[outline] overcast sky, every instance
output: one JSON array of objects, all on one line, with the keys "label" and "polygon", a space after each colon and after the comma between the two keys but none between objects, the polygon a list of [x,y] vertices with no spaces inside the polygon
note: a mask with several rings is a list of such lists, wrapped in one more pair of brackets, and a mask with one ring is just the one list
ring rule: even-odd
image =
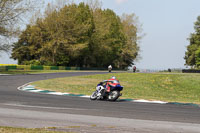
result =
[{"label": "overcast sky", "polygon": [[[139,68],[157,69],[178,68],[184,68],[184,62],[185,64],[184,58],[186,47],[189,43],[187,39],[194,30],[193,26],[197,18],[200,14],[200,0],[102,0],[102,8],[108,8],[114,10],[118,15],[122,15],[122,13],[135,13],[139,18],[139,20],[142,25],[143,31],[146,35],[141,41],[140,44],[141,50],[140,55],[142,58],[135,64]],[[4,54],[0,59],[0,64],[4,63],[9,64],[16,63],[15,61],[9,60],[9,56]],[[76,2],[85,1],[87,0],[74,0]]]}]

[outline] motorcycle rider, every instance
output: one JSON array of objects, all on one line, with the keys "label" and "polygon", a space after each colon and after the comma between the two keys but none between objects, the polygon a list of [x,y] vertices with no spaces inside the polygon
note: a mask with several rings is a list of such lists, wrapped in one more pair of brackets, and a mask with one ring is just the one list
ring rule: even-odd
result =
[{"label": "motorcycle rider", "polygon": [[117,80],[115,76],[112,76],[110,80],[109,78],[107,81],[106,88],[107,93],[108,91],[109,93],[111,88],[117,86],[115,85],[119,84],[119,80]]},{"label": "motorcycle rider", "polygon": [[110,64],[108,67],[108,71],[111,72],[112,68],[112,66]]},{"label": "motorcycle rider", "polygon": [[113,86],[114,87],[119,84],[119,80],[117,80],[115,76],[112,76],[110,79],[106,80],[105,79],[102,83],[101,81],[102,86],[104,84],[106,84],[102,87],[105,87],[101,90],[101,94],[98,95],[101,95],[101,99],[103,97],[106,92],[110,92],[110,90]]}]

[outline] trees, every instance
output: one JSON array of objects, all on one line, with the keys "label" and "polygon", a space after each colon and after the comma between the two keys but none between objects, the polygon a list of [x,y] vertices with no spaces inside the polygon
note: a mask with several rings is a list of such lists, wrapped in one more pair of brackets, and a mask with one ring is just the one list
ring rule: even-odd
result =
[{"label": "trees", "polygon": [[193,33],[191,34],[189,39],[190,43],[187,47],[187,51],[185,52],[185,56],[184,58],[186,62],[186,65],[193,67],[199,67],[200,65],[200,15],[199,17],[198,15],[197,20],[194,24],[195,33]]},{"label": "trees", "polygon": [[140,47],[138,46],[138,42],[139,36],[137,36],[137,34],[139,30],[140,27],[138,25],[138,19],[135,14],[129,14],[131,15],[126,14],[123,14],[121,18],[123,26],[123,33],[125,34],[126,40],[126,41],[125,45],[122,50],[120,58],[121,56],[121,59],[122,57],[124,64],[122,65],[127,66],[127,64],[129,64],[133,65],[134,60],[136,59],[139,53]]},{"label": "trees", "polygon": [[[18,41],[14,45],[12,54],[12,58],[17,59],[20,64],[24,64],[28,62],[35,62],[32,60],[37,60],[42,65],[63,65],[68,66],[91,67],[106,67],[111,64],[113,66],[119,68],[124,68],[132,64],[134,60],[138,55],[139,47],[137,43],[137,27],[134,23],[135,15],[127,15],[122,19],[118,16],[112,10],[108,9],[103,10],[97,6],[91,8],[89,5],[82,2],[78,5],[73,3],[66,5],[61,8],[54,8],[50,5],[47,6],[45,17],[38,18],[35,24],[27,26],[26,30],[22,33]],[[20,50],[25,50],[23,52]]]},{"label": "trees", "polygon": [[[24,58],[19,61],[19,64],[23,64],[24,61],[31,60],[40,60],[41,64],[50,65],[66,65],[73,66],[78,65],[80,66],[82,62],[79,57],[81,57],[84,50],[87,46],[89,36],[91,31],[92,25],[92,16],[88,5],[83,4],[85,3],[81,3],[78,5],[75,4],[67,5],[59,10],[47,11],[44,19],[40,17],[37,21],[36,24],[32,26],[28,26],[26,30],[22,34],[18,42],[14,44],[13,52],[12,54],[12,58],[17,59],[22,58],[18,57],[19,50],[23,47],[28,47],[30,52],[28,58]],[[24,43],[26,39],[28,43]],[[47,9],[49,10],[49,6]]]},{"label": "trees", "polygon": [[33,9],[34,5],[34,0],[0,0],[0,52],[4,51],[7,52],[9,51],[10,46],[9,44],[12,39],[18,36],[19,32],[19,22],[23,19],[23,15],[28,11],[30,11]]},{"label": "trees", "polygon": [[124,37],[122,30],[122,25],[119,17],[111,10],[110,9],[104,10],[103,10],[98,9],[93,12],[94,18],[94,31],[91,37],[89,47],[88,47],[91,54],[92,55],[88,55],[88,59],[90,59],[86,61],[90,61],[89,62],[85,64],[89,64],[94,67],[106,67],[111,64],[112,65],[118,67],[119,61],[118,57],[119,58],[122,46],[123,46]]}]

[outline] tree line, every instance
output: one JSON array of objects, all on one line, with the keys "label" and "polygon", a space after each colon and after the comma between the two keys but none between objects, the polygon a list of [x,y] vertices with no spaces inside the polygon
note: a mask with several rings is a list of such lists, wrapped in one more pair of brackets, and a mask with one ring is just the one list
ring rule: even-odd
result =
[{"label": "tree line", "polygon": [[120,68],[125,68],[133,64],[138,56],[139,50],[140,48],[138,44],[138,35],[137,17],[133,14],[123,14],[120,18],[114,11],[110,9],[102,9],[99,7],[92,8],[91,6],[83,2],[78,4],[73,3],[67,4],[61,8],[54,8],[50,3],[47,7],[45,13],[42,17],[37,18],[36,23],[27,25],[26,29],[21,33],[17,42],[13,44],[12,55],[12,59],[18,60],[18,64],[27,64],[46,65],[67,66],[90,67],[106,67],[111,64],[113,67]]}]

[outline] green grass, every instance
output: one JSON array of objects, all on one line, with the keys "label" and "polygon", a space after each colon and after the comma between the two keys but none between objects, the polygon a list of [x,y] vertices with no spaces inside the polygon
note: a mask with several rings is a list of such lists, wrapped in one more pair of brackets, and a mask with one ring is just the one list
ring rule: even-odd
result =
[{"label": "green grass", "polygon": [[42,128],[41,130],[40,128],[34,129],[21,128],[7,127],[1,127],[0,125],[0,133],[62,133],[64,132],[51,131],[50,132],[48,128],[46,129]]},{"label": "green grass", "polygon": [[98,83],[103,80],[108,79],[112,76],[116,76],[120,81],[121,85],[124,86],[123,94],[123,98],[141,99],[152,100],[159,100],[171,102],[195,103],[200,104],[200,74],[183,74],[179,73],[175,74],[165,73],[151,73],[147,74],[143,73],[118,73],[114,74],[109,74],[93,75],[76,77],[72,77],[53,79],[34,82],[33,85],[36,85],[37,88],[63,92],[67,92],[74,93],[89,95],[94,91],[97,84]]}]

